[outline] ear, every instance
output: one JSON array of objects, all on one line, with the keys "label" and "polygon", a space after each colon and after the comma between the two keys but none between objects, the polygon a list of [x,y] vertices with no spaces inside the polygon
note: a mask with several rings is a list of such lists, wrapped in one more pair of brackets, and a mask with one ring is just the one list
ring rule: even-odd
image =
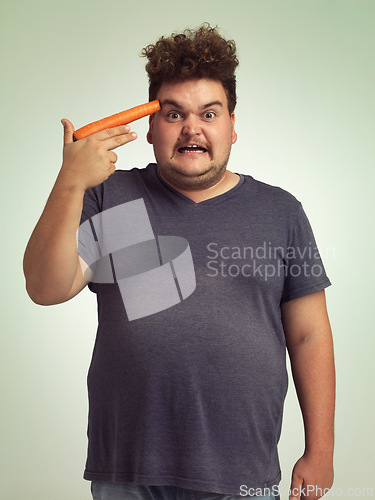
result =
[{"label": "ear", "polygon": [[153,121],[154,115],[150,115],[149,118],[149,129],[146,136],[149,144],[153,144],[152,131],[153,125]]},{"label": "ear", "polygon": [[231,115],[232,129],[232,144],[234,144],[237,140],[237,133],[235,131],[234,127],[235,119],[235,115],[233,111]]}]

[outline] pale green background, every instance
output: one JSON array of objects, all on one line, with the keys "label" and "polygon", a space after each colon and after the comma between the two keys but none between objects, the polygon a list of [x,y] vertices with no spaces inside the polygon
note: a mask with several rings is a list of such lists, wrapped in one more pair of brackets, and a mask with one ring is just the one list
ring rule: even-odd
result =
[{"label": "pale green background", "polygon": [[[49,307],[36,306],[25,293],[22,266],[23,250],[46,201],[61,164],[62,136],[61,117],[68,117],[77,128],[88,122],[147,101],[147,81],[140,49],[165,34],[206,21],[219,25],[224,35],[236,39],[239,54],[237,126],[238,140],[233,149],[230,168],[291,191],[302,202],[311,222],[333,287],[326,291],[335,341],[338,384],[336,430],[335,485],[346,497],[348,488],[374,487],[374,348],[373,329],[374,171],[375,5],[373,0],[223,0],[99,1],[2,1],[0,14],[1,60],[1,217],[3,232],[1,240],[1,433],[0,500],[90,500],[89,485],[82,477],[86,453],[86,428],[87,410],[86,375],[94,342],[96,323],[96,298],[87,289],[70,303]],[[292,384],[286,403],[280,454],[283,473],[282,488],[288,488],[291,468],[303,451],[303,428]],[[121,151],[118,168],[142,167],[154,157],[145,137],[147,119],[132,125],[141,137]]]}]

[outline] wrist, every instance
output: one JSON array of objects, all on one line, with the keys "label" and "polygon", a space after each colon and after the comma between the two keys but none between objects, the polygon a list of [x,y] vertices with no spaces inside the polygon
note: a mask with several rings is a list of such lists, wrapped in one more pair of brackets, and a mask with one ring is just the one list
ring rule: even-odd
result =
[{"label": "wrist", "polygon": [[323,443],[325,444],[319,444],[315,444],[310,446],[306,446],[304,454],[305,456],[315,460],[325,462],[329,461],[333,461],[334,448],[333,444]]},{"label": "wrist", "polygon": [[86,187],[82,185],[74,175],[71,175],[71,173],[64,170],[64,165],[63,165],[56,180],[55,185],[55,189],[62,193],[71,194],[76,195],[83,198],[85,193]]}]

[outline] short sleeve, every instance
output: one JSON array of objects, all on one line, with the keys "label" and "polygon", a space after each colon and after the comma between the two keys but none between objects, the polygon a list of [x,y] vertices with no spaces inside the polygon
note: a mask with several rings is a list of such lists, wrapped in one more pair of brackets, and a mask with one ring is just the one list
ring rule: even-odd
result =
[{"label": "short sleeve", "polygon": [[285,302],[291,300],[319,291],[331,285],[331,283],[326,274],[325,270],[315,239],[310,223],[300,203],[299,208],[295,222],[291,231],[290,240],[286,253],[285,260],[285,273],[284,288],[281,302]]},{"label": "short sleeve", "polygon": [[[96,235],[91,222],[91,218],[102,211],[102,199],[103,195],[102,191],[103,187],[100,184],[98,187],[86,190],[83,201],[83,206],[80,223],[77,234],[78,252],[80,256],[88,266],[92,269],[93,264],[98,261],[99,257],[100,257],[98,247]],[[95,285],[91,281],[88,285],[91,291],[95,291]]]},{"label": "short sleeve", "polygon": [[99,185],[98,187],[92,188],[86,190],[83,201],[83,206],[80,223],[81,224],[98,213],[102,211],[103,199],[103,185]]}]

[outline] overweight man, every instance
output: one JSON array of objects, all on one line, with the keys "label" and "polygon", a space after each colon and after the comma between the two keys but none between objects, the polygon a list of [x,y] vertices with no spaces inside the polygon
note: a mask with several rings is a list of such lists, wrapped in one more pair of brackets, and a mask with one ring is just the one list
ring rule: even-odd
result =
[{"label": "overweight man", "polygon": [[150,117],[147,139],[153,146],[155,161],[143,168],[115,169],[117,157],[115,150],[138,138],[128,125],[101,131],[78,141],[73,140],[74,125],[63,118],[64,134],[63,162],[49,198],[27,246],[24,259],[27,292],[35,303],[49,306],[70,300],[88,285],[98,301],[98,329],[88,377],[89,410],[88,425],[88,453],[84,477],[91,482],[93,500],[146,499],[179,499],[226,500],[247,496],[277,498],[281,474],[277,448],[281,431],[284,401],[288,383],[285,357],[288,353],[304,423],[305,450],[292,471],[290,497],[316,499],[328,491],[333,481],[334,413],[335,384],[333,346],[324,290],[330,283],[317,250],[312,229],[300,202],[292,194],[241,173],[242,165],[229,165],[230,151],[237,138],[235,123],[237,57],[235,43],[222,37],[217,29],[206,25],[162,38],[143,50],[149,82],[149,101],[158,99],[162,108]]}]

